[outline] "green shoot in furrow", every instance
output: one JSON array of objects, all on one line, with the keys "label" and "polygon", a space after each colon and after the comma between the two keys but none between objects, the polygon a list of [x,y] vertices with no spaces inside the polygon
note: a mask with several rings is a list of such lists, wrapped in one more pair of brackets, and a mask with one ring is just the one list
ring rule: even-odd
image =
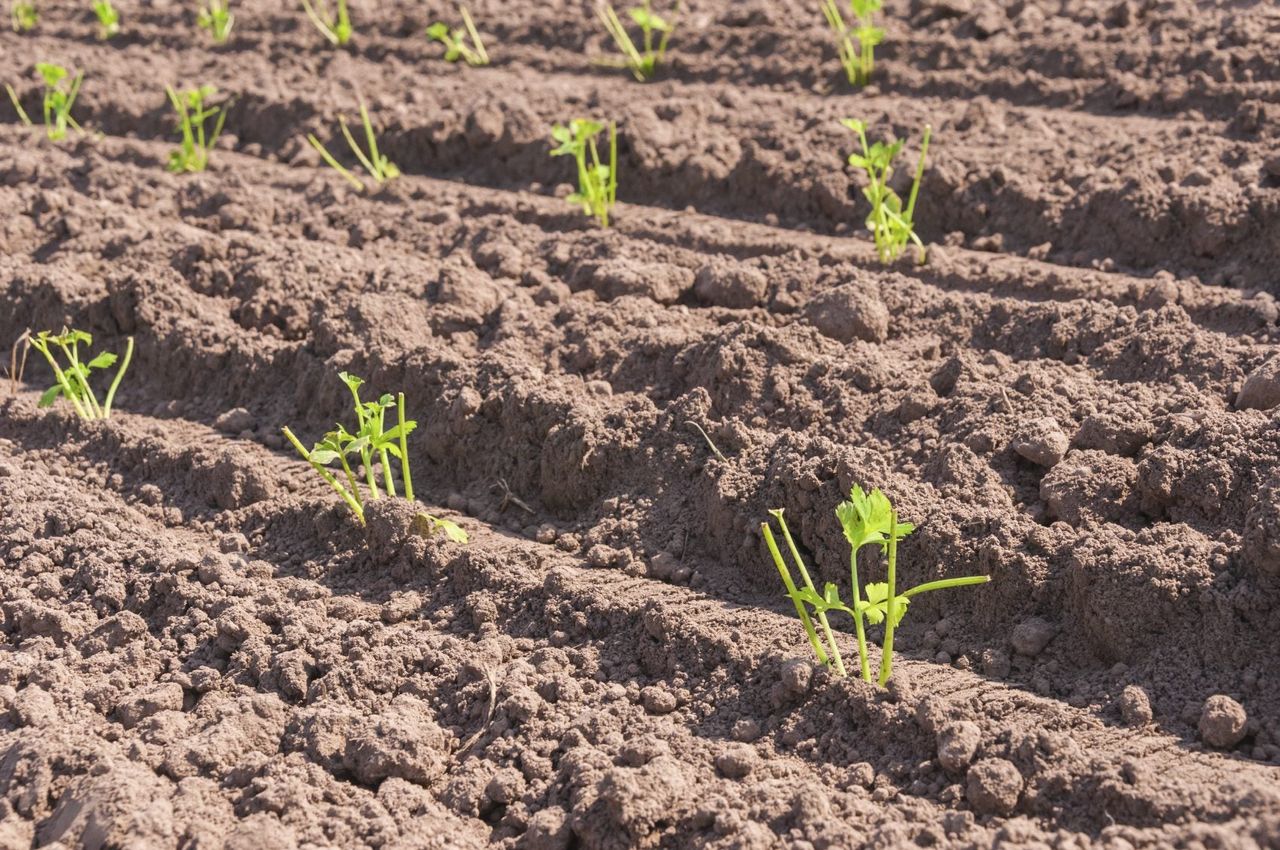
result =
[{"label": "green shoot in furrow", "polygon": [[681,9],[681,4],[677,1],[672,20],[668,21],[654,12],[651,7],[651,0],[643,0],[642,5],[628,10],[629,17],[641,29],[641,43],[638,48],[613,7],[606,2],[597,7],[598,16],[622,55],[621,59],[598,59],[599,64],[628,69],[638,81],[645,82],[654,76],[658,67],[664,60],[669,39],[675,28]]},{"label": "green shoot in furrow", "polygon": [[[362,151],[348,126],[344,117],[339,118],[342,133],[356,158],[379,186],[399,176],[401,172],[387,157],[379,152],[377,142],[366,106],[361,99],[359,106],[368,152]],[[309,142],[319,153],[326,163],[337,171],[358,190],[364,191],[366,187],[363,181],[340,163],[325,147],[314,134],[309,134],[307,138]]]},{"label": "green shoot in furrow", "polygon": [[489,64],[490,59],[480,35],[467,8],[460,5],[458,11],[464,23],[464,27],[460,29],[452,29],[444,22],[436,22],[427,29],[426,34],[428,38],[442,43],[445,47],[445,60],[451,62],[464,61],[471,66],[484,66]]},{"label": "green shoot in furrow", "polygon": [[905,209],[899,196],[888,186],[893,173],[892,163],[903,147],[904,141],[893,137],[887,144],[878,141],[868,146],[865,122],[853,119],[845,119],[841,123],[858,134],[863,153],[849,154],[848,163],[864,171],[869,184],[861,190],[872,207],[864,223],[872,233],[879,258],[883,263],[897,260],[909,241],[917,245],[917,264],[926,260],[926,248],[915,231],[914,212],[924,171],[932,130],[930,125],[925,125],[917,167]]},{"label": "green shoot in furrow", "polygon": [[572,119],[568,126],[558,124],[553,127],[552,138],[559,145],[550,151],[552,156],[573,156],[577,166],[578,191],[568,196],[567,201],[582,206],[583,212],[596,218],[602,228],[608,228],[610,213],[616,201],[617,183],[617,149],[616,126],[612,121],[608,126],[609,136],[609,157],[607,165],[601,160],[595,138],[606,128],[602,124],[584,119]]},{"label": "green shoot in furrow", "polygon": [[[37,63],[36,69],[45,83],[42,105],[43,117],[47,137],[51,140],[58,141],[66,137],[68,128],[81,130],[80,125],[71,117],[70,112],[81,86],[84,74],[81,70],[68,84],[69,72],[63,67],[49,63]],[[12,86],[6,84],[6,90],[16,111],[24,125],[33,126],[33,122],[22,106],[19,98]]]},{"label": "green shoot in furrow", "polygon": [[105,41],[120,33],[120,16],[110,0],[93,0],[92,9],[98,21],[98,39]]},{"label": "green shoot in furrow", "polygon": [[306,14],[316,28],[333,46],[343,46],[349,42],[353,33],[347,4],[347,0],[336,0],[336,11],[330,9],[327,0],[315,0],[314,4],[309,0],[301,0]]},{"label": "green shoot in furrow", "polygon": [[235,17],[230,10],[229,0],[205,0],[197,15],[197,26],[208,31],[215,44],[222,44],[226,42],[234,25]]},{"label": "green shoot in furrow", "polygon": [[[828,582],[820,593],[814,584],[791,537],[781,510],[771,510],[770,514],[778,523],[802,578],[803,587],[797,586],[777,545],[768,521],[761,524],[762,535],[800,619],[819,663],[833,668],[837,675],[845,675],[836,640],[826,615],[832,612],[846,613],[854,620],[861,678],[868,682],[876,681],[883,687],[892,676],[892,658],[895,633],[913,597],[929,591],[987,583],[989,576],[969,576],[936,580],[915,586],[901,594],[897,594],[897,564],[898,542],[914,530],[913,524],[900,522],[887,497],[878,488],[867,493],[855,484],[848,501],[841,503],[835,511],[850,547],[851,604],[844,603],[837,584]],[[866,544],[876,544],[887,555],[886,581],[861,585],[858,574],[858,552]],[[873,681],[866,635],[866,625],[884,625],[884,638],[878,675]],[[812,623],[815,618],[823,629],[825,646]]]},{"label": "green shoot in furrow", "polygon": [[874,25],[874,14],[882,9],[882,0],[849,0],[853,23],[846,23],[835,0],[823,0],[822,11],[835,37],[841,64],[851,85],[866,86],[870,81],[874,65],[874,48],[883,41],[884,31]]},{"label": "green shoot in furrow", "polygon": [[35,3],[28,0],[14,0],[10,9],[11,26],[13,31],[21,33],[29,32],[35,28],[38,22],[39,16]]},{"label": "green shoot in furrow", "polygon": [[[217,93],[213,86],[204,86],[179,93],[167,85],[166,92],[178,116],[177,129],[181,136],[181,147],[170,154],[168,170],[174,173],[187,173],[204,171],[208,164],[210,152],[222,130],[226,117],[226,105],[210,106],[205,102]],[[213,122],[212,131],[207,133],[206,124],[211,118]]]},{"label": "green shoot in furrow", "polygon": [[[92,336],[85,331],[64,329],[59,335],[43,330],[30,339],[30,345],[46,359],[54,373],[57,382],[40,397],[39,407],[51,407],[58,398],[66,398],[79,416],[85,419],[105,419],[109,417],[116,392],[131,361],[134,345],[132,337],[127,339],[125,354],[108,389],[104,401],[100,404],[90,384],[90,375],[93,370],[107,369],[116,363],[118,359],[115,353],[103,352],[86,361],[82,361],[78,350],[80,343],[92,346]],[[66,365],[59,365],[57,353],[62,355]]]}]

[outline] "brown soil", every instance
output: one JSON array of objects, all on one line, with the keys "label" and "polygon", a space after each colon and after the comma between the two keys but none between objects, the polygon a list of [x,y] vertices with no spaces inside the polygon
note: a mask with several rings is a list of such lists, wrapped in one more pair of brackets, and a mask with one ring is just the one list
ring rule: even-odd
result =
[{"label": "brown soil", "polygon": [[[32,359],[23,385],[0,389],[0,847],[199,848],[1055,847],[1280,848],[1280,308],[1280,64],[1280,13],[1268,4],[926,0],[892,4],[875,87],[851,94],[841,82],[820,16],[807,2],[693,2],[661,79],[645,86],[589,62],[606,47],[586,3],[475,2],[496,62],[485,70],[447,66],[420,32],[446,5],[401,1],[356,13],[356,44],[331,51],[293,8],[245,2],[230,44],[212,49],[179,3],[121,4],[125,33],[101,45],[82,3],[45,3],[35,34],[0,33],[0,74],[38,108],[32,63],[51,60],[88,71],[75,115],[92,133],[58,145],[0,116],[0,342],[33,328],[82,327],[114,351],[132,334],[138,351],[108,423],[35,406],[49,370]],[[853,483],[883,487],[919,529],[901,548],[903,581],[985,572],[994,582],[914,602],[887,692],[815,667],[756,529],[770,507],[783,507],[818,573],[838,581],[848,556],[832,510]],[[407,502],[379,502],[364,530],[279,436],[286,423],[310,441],[348,412],[340,369],[407,396],[420,426],[411,443],[419,498],[467,527],[467,547],[415,535]],[[844,115],[867,118],[876,137],[936,128],[920,218],[929,264],[880,266],[865,233]],[[579,115],[620,119],[621,185],[615,228],[601,233],[562,200],[568,163],[547,157],[549,125]],[[404,178],[372,196],[353,194],[301,139],[352,112],[361,91]],[[163,169],[173,138],[162,83],[214,83],[236,99],[210,172],[177,178]]]}]

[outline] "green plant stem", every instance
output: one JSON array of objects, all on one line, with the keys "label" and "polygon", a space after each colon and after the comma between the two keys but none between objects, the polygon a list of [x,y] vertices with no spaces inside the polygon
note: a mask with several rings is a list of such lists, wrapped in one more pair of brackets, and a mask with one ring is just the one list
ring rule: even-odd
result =
[{"label": "green plant stem", "polygon": [[[382,468],[384,482],[384,486],[389,497],[393,498],[397,495],[390,466],[389,457],[389,453],[384,445],[379,451],[379,458]],[[385,408],[381,408],[378,414],[378,432],[380,440],[384,429]]]},{"label": "green plant stem", "polygon": [[308,134],[307,138],[309,142],[318,152],[327,164],[338,172],[359,191],[364,191],[366,187],[364,183],[349,170],[339,163],[314,134]]},{"label": "green plant stem", "polygon": [[86,406],[89,410],[91,419],[103,419],[102,410],[90,385],[86,375],[80,373],[81,365],[78,359],[77,346],[73,345],[69,347],[64,343],[58,342],[59,346],[70,363],[78,382],[83,389]]},{"label": "green plant stem", "polygon": [[105,397],[103,409],[104,418],[109,417],[115,395],[124,375],[130,364],[134,349],[134,342],[133,337],[127,338],[125,354]]},{"label": "green plant stem", "polygon": [[55,374],[56,380],[80,417],[86,419],[93,418],[77,397],[66,374],[57,363],[55,359],[49,351],[46,343],[42,343],[33,338],[32,345],[47,359]]},{"label": "green plant stem", "polygon": [[400,428],[399,443],[401,455],[401,463],[403,484],[406,498],[410,501],[414,499],[407,446],[407,435],[405,431],[404,393],[400,392],[397,399],[398,413],[398,423]]},{"label": "green plant stem", "polygon": [[[463,19],[465,27],[470,35],[475,49],[474,54],[477,58],[480,65],[488,65],[490,60],[481,38],[468,11],[465,6],[459,6],[458,9]],[[468,61],[468,64],[476,64],[478,63]]]},{"label": "green plant stem", "polygon": [[16,92],[11,85],[6,84],[5,88],[23,124],[27,126],[33,126],[33,123],[28,114],[23,108]]},{"label": "green plant stem", "polygon": [[879,675],[879,683],[881,687],[885,686],[891,675],[893,644],[897,606],[896,589],[896,561],[898,534],[897,528],[896,511],[890,511],[890,527],[887,548],[887,587],[885,628]]},{"label": "green plant stem", "polygon": [[[778,518],[780,526],[791,555],[797,566],[807,588],[817,593],[816,587],[813,583],[784,518],[779,513]],[[823,630],[831,652],[831,657],[837,672],[842,677],[847,675],[834,634],[830,626],[825,612],[817,611],[816,616]]]},{"label": "green plant stem", "polygon": [[860,670],[863,681],[871,682],[871,676],[864,618],[861,608],[862,600],[858,572],[857,562],[858,548],[851,548],[850,561],[851,583],[852,591],[853,613],[860,665]]},{"label": "green plant stem", "polygon": [[349,483],[351,493],[357,503],[362,505],[359,494],[358,482],[356,477],[348,462],[344,453],[339,452],[339,459]]},{"label": "green plant stem", "polygon": [[774,560],[783,582],[794,605],[816,656],[821,664],[826,665],[830,663],[828,656],[822,646],[806,608],[798,597],[798,590],[781,554],[768,522],[763,522],[760,527],[769,550]]},{"label": "green plant stem", "polygon": [[283,433],[304,459],[309,462],[316,471],[339,493],[356,515],[362,526],[365,522],[363,511],[359,501],[322,465],[312,460],[310,454],[287,426],[282,429]]},{"label": "green plant stem", "polygon": [[922,593],[955,587],[983,584],[991,580],[990,576],[966,576],[961,577],[937,580],[918,585],[904,592],[902,596],[909,598]]}]

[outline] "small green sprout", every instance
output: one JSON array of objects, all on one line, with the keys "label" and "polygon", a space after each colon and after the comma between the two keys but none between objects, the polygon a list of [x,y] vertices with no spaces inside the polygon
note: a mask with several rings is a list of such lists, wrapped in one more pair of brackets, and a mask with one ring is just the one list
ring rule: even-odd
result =
[{"label": "small green sprout", "polygon": [[[58,141],[66,137],[68,127],[81,130],[80,125],[71,117],[70,112],[83,80],[83,72],[78,72],[68,85],[64,85],[70,74],[64,67],[47,63],[37,63],[36,68],[46,85],[43,100],[43,118],[49,140]],[[23,108],[16,92],[10,85],[6,84],[8,94],[23,123],[33,127],[33,122]]]},{"label": "small green sprout", "polygon": [[[168,170],[173,173],[187,173],[204,171],[208,164],[209,154],[222,130],[226,116],[225,105],[207,106],[205,101],[217,93],[213,86],[204,86],[179,93],[170,86],[166,86],[166,92],[178,115],[177,129],[182,136],[181,147],[170,154]],[[214,118],[212,132],[206,136],[205,122]]]},{"label": "small green sprout", "polygon": [[[872,681],[865,626],[884,624],[884,638],[877,680],[882,688],[891,677],[894,634],[914,596],[934,590],[987,583],[990,576],[969,576],[945,579],[920,584],[898,595],[896,588],[897,543],[915,529],[911,523],[900,523],[887,497],[878,488],[867,493],[855,484],[848,499],[835,509],[850,548],[851,606],[843,603],[837,584],[827,583],[820,594],[812,581],[788,529],[781,509],[770,510],[770,514],[777,521],[804,584],[801,588],[795,584],[774,537],[769,522],[761,523],[762,534],[819,662],[833,668],[838,676],[846,675],[835,637],[827,618],[829,612],[843,612],[854,619],[861,676],[867,683]],[[858,575],[858,552],[866,544],[876,544],[885,552],[887,561],[886,581],[861,586]],[[815,617],[824,632],[821,640],[813,624]]]},{"label": "small green sprout", "polygon": [[120,33],[120,16],[110,0],[93,0],[92,7],[99,24],[98,39],[105,41]]},{"label": "small green sprout", "polygon": [[[362,151],[343,117],[339,118],[341,129],[346,141],[360,163],[379,186],[399,176],[401,172],[386,156],[380,153],[367,109],[362,99],[359,106],[369,153]],[[364,182],[335,159],[314,134],[308,134],[308,141],[320,154],[326,163],[336,170],[349,182],[360,191],[364,191],[366,187]]]},{"label": "small green sprout", "polygon": [[38,22],[38,11],[35,4],[26,0],[14,0],[11,6],[11,27],[16,32],[28,32],[35,28]]},{"label": "small green sprout", "polygon": [[461,59],[471,66],[484,66],[489,64],[490,60],[480,35],[466,6],[457,6],[464,23],[464,29],[452,29],[444,22],[436,22],[427,29],[426,34],[428,38],[443,43],[446,50],[444,58],[450,62],[456,62]]},{"label": "small green sprout", "polygon": [[[363,526],[364,520],[363,500],[356,473],[349,458],[353,458],[363,468],[369,499],[378,500],[385,494],[396,498],[397,492],[392,475],[391,456],[399,459],[405,499],[414,499],[406,437],[416,428],[416,421],[405,419],[403,392],[394,398],[386,393],[374,401],[362,402],[359,391],[364,380],[343,371],[338,376],[348,388],[353,398],[358,427],[353,435],[340,424],[308,451],[287,426],[282,431],[299,453],[342,497]],[[397,410],[397,424],[389,429],[385,427],[386,414],[393,406]],[[346,483],[342,483],[327,467],[334,462],[340,464]],[[375,462],[381,465],[383,482],[381,488],[375,473]]]},{"label": "small green sprout", "polygon": [[301,0],[306,13],[314,25],[329,42],[336,46],[346,45],[350,40],[353,33],[346,0],[336,0],[336,13],[330,9],[327,0],[315,0],[314,6],[311,0]]},{"label": "small green sprout", "polygon": [[862,149],[862,154],[855,153],[848,156],[848,163],[863,170],[868,177],[868,184],[862,191],[871,205],[871,211],[864,222],[873,235],[878,254],[882,262],[889,262],[898,258],[910,240],[918,247],[917,262],[924,263],[927,251],[914,229],[914,211],[924,170],[932,131],[930,125],[925,125],[917,167],[905,210],[900,197],[887,185],[893,173],[892,163],[903,147],[904,141],[894,138],[887,144],[878,141],[868,147],[865,122],[846,118],[841,123],[858,134]]},{"label": "small green sprout", "polygon": [[608,125],[609,137],[609,160],[607,165],[601,161],[595,137],[606,128],[603,124],[584,119],[572,119],[567,127],[558,124],[553,127],[552,138],[559,145],[550,151],[552,156],[571,155],[576,159],[578,177],[578,191],[568,196],[569,202],[581,205],[584,213],[594,216],[603,228],[608,228],[610,212],[616,201],[617,179],[617,152],[616,125],[612,122]]},{"label": "small green sprout", "polygon": [[850,0],[850,9],[856,25],[846,23],[835,0],[823,0],[822,9],[829,25],[835,36],[840,59],[850,85],[865,86],[870,82],[874,64],[874,48],[883,41],[884,30],[873,25],[873,15],[882,8],[882,0]]},{"label": "small green sprout", "polygon": [[416,516],[414,521],[415,531],[425,537],[432,537],[441,532],[449,539],[457,543],[464,544],[468,543],[469,539],[467,532],[458,524],[448,519],[435,516],[426,512],[419,512]]},{"label": "small green sprout", "polygon": [[[676,4],[673,20],[668,21],[652,11],[650,0],[643,0],[642,5],[628,10],[628,14],[634,23],[640,27],[642,35],[641,43],[643,49],[637,47],[613,7],[605,2],[596,8],[601,21],[614,40],[623,57],[619,60],[600,60],[601,64],[628,69],[638,81],[645,82],[653,77],[659,64],[664,60],[667,45],[680,13],[680,2]],[[659,37],[655,46],[655,33]]]},{"label": "small green sprout", "polygon": [[[52,368],[57,382],[40,397],[39,407],[50,407],[60,396],[68,399],[78,415],[85,419],[105,419],[109,417],[114,397],[124,374],[130,365],[134,345],[132,337],[128,338],[124,357],[101,405],[89,384],[90,372],[96,369],[107,369],[117,362],[117,355],[109,352],[100,353],[87,362],[81,361],[78,349],[79,344],[92,345],[92,336],[86,332],[64,328],[58,336],[44,330],[30,339],[30,345],[43,355]],[[67,363],[66,368],[59,366],[54,349],[61,352]]]},{"label": "small green sprout", "polygon": [[227,40],[235,22],[235,16],[230,10],[229,0],[205,0],[198,13],[197,20],[197,26],[209,32],[215,44],[222,44]]}]

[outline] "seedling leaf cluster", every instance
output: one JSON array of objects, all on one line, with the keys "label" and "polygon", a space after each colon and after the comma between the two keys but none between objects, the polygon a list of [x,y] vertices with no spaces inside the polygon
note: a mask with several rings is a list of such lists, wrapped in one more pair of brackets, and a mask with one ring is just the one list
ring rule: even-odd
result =
[{"label": "seedling leaf cluster", "polygon": [[428,38],[441,43],[445,46],[445,60],[451,62],[464,61],[471,66],[484,66],[489,64],[490,59],[480,35],[469,12],[465,6],[458,6],[458,11],[464,23],[464,27],[459,29],[453,28],[442,22],[436,22],[427,29],[426,34]]},{"label": "seedling leaf cluster", "polygon": [[605,125],[585,119],[572,119],[568,126],[558,124],[553,127],[552,138],[559,145],[551,150],[551,156],[573,156],[577,167],[578,191],[569,195],[567,200],[582,207],[584,213],[593,216],[603,228],[608,228],[610,212],[616,201],[617,183],[617,151],[616,124],[608,124],[609,156],[607,163],[601,159],[595,137],[605,130]]},{"label": "seedling leaf cluster", "polygon": [[622,55],[621,60],[600,60],[602,64],[628,69],[638,81],[645,82],[654,76],[658,67],[664,60],[668,42],[674,30],[680,11],[680,3],[676,5],[673,20],[669,21],[655,13],[651,6],[651,0],[643,0],[642,5],[628,10],[630,20],[640,28],[641,36],[639,47],[633,40],[612,5],[604,3],[597,7],[598,16]]},{"label": "seedling leaf cluster", "polygon": [[[116,353],[102,352],[86,361],[81,359],[79,348],[81,344],[91,347],[93,340],[88,332],[64,329],[58,334],[43,330],[30,339],[30,345],[44,357],[52,369],[56,379],[56,383],[43,393],[39,401],[39,407],[50,407],[60,398],[66,398],[79,416],[85,419],[105,419],[109,417],[116,392],[131,361],[134,345],[132,337],[128,338],[124,356],[101,404],[90,384],[91,371],[108,369],[118,362]],[[61,354],[65,365],[59,365],[57,354]]]},{"label": "seedling leaf cluster", "polygon": [[[354,155],[375,182],[379,186],[401,175],[398,167],[379,151],[376,138],[366,106],[361,99],[359,106],[362,123],[364,129],[368,151],[363,151],[350,130],[344,117],[339,118],[341,131]],[[314,134],[308,134],[308,141],[318,152],[327,164],[333,168],[358,190],[365,191],[366,184],[350,170],[341,164],[327,149]]]},{"label": "seedling leaf cluster", "polygon": [[[210,152],[222,130],[226,119],[226,105],[212,106],[206,102],[217,93],[213,86],[204,86],[179,93],[167,85],[166,92],[178,116],[177,129],[181,136],[181,147],[170,154],[168,170],[174,173],[187,173],[204,171],[208,164]],[[213,120],[212,132],[206,132],[206,123]]]},{"label": "seedling leaf cluster", "polygon": [[[836,612],[850,616],[854,623],[861,679],[873,682],[866,632],[868,625],[883,625],[884,633],[879,670],[875,680],[883,687],[892,675],[892,657],[895,631],[905,616],[912,598],[922,593],[948,588],[981,584],[990,580],[989,576],[968,576],[938,580],[917,585],[901,593],[897,591],[897,544],[914,530],[913,523],[901,522],[887,497],[878,489],[867,492],[855,484],[848,500],[837,505],[836,514],[850,549],[850,582],[849,601],[845,602],[837,584],[828,582],[820,592],[813,581],[786,523],[781,509],[770,510],[770,515],[777,523],[803,583],[797,585],[776,541],[770,522],[761,523],[762,535],[819,663],[831,667],[838,676],[846,676],[846,672],[829,616]],[[885,581],[863,584],[859,580],[859,552],[868,545],[878,547],[886,559]]]},{"label": "seedling leaf cluster", "polygon": [[[81,129],[70,113],[83,81],[83,71],[71,78],[68,69],[49,63],[37,63],[36,69],[46,85],[42,101],[42,114],[47,136],[50,140],[58,141],[66,137],[68,128]],[[12,86],[6,84],[6,90],[22,122],[30,127],[34,123],[22,106],[19,98]]]},{"label": "seedling leaf cluster", "polygon": [[12,3],[10,12],[11,26],[14,31],[19,33],[28,32],[35,28],[38,22],[38,11],[35,4],[26,0],[16,0]]},{"label": "seedling leaf cluster", "polygon": [[889,262],[898,258],[909,241],[917,245],[917,263],[924,263],[927,251],[915,231],[914,212],[924,171],[932,129],[930,125],[925,126],[917,167],[905,207],[897,193],[888,186],[893,173],[892,163],[903,148],[904,141],[893,137],[888,143],[878,141],[868,146],[865,122],[853,119],[845,119],[841,123],[858,135],[863,152],[849,155],[848,163],[864,171],[869,184],[861,190],[872,207],[864,223],[872,233],[878,254],[882,262]]}]

